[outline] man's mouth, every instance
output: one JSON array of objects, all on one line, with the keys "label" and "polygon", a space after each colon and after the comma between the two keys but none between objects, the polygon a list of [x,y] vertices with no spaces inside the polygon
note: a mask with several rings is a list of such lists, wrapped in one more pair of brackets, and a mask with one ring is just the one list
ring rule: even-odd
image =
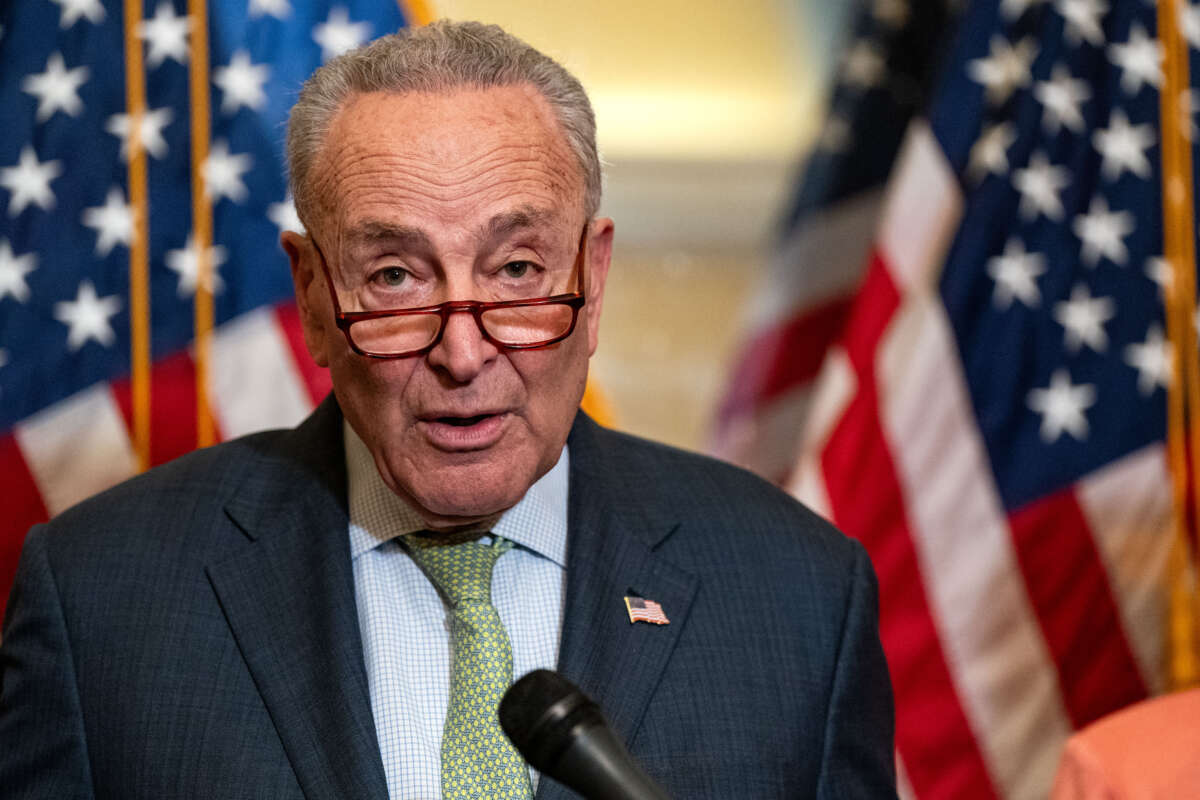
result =
[{"label": "man's mouth", "polygon": [[509,415],[507,411],[499,410],[477,414],[447,414],[436,412],[421,417],[421,428],[430,443],[438,449],[446,451],[464,451],[485,449],[497,443],[502,437],[506,429]]},{"label": "man's mouth", "polygon": [[465,417],[451,416],[445,416],[437,417],[434,421],[458,427],[465,427],[477,424],[494,415],[495,414],[482,414],[478,415]]}]

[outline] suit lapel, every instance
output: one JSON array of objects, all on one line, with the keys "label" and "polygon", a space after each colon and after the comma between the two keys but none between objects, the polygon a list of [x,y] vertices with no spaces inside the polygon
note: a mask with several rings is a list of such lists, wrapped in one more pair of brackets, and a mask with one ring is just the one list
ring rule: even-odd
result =
[{"label": "suit lapel", "polygon": [[231,553],[209,564],[207,574],[307,798],[387,798],[387,788],[375,733],[364,666],[349,553],[340,413],[329,399],[292,437],[289,451],[267,457],[227,507],[228,516],[244,535]]},{"label": "suit lapel", "polygon": [[[582,415],[572,432],[567,589],[558,670],[598,703],[616,734],[627,743],[632,740],[685,625],[698,583],[695,576],[669,562],[655,548],[678,527],[670,518],[658,518],[649,510],[631,506],[619,472],[607,469],[604,455],[596,440],[607,435]],[[660,603],[670,623],[662,626],[644,623],[631,624],[622,598],[633,593]],[[543,780],[537,794],[538,800],[571,796],[558,784]]]}]

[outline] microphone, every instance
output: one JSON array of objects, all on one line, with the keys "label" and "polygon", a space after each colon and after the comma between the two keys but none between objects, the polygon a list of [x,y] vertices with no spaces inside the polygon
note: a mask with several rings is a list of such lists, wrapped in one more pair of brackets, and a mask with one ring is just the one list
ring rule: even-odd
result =
[{"label": "microphone", "polygon": [[606,723],[597,704],[571,683],[553,671],[542,669],[528,673],[510,687],[500,702],[498,710],[501,727],[525,759],[535,768],[578,792],[589,800],[671,800],[635,763],[625,747]]}]

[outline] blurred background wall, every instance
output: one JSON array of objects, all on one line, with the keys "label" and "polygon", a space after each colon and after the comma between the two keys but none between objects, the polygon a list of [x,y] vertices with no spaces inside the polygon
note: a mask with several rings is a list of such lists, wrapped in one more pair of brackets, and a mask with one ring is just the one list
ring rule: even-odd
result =
[{"label": "blurred background wall", "polygon": [[742,327],[746,304],[763,275],[777,219],[789,196],[803,152],[819,131],[828,76],[850,3],[811,0],[749,0],[737,4],[707,0],[661,0],[651,3],[605,0],[559,3],[546,0],[435,0],[434,9],[439,16],[499,23],[567,65],[582,80],[597,110],[599,146],[606,165],[603,213],[616,221],[616,248],[606,296],[601,341],[591,372],[612,409],[616,427],[693,449],[703,449]]}]

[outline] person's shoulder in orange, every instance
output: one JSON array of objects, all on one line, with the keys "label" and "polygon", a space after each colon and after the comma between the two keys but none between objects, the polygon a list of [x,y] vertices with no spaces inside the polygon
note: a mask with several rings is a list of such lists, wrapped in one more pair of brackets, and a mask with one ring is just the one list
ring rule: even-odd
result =
[{"label": "person's shoulder in orange", "polygon": [[1072,736],[1067,743],[1051,795],[1052,800],[1182,800],[1200,797],[1200,688],[1144,701],[1105,717]]}]

